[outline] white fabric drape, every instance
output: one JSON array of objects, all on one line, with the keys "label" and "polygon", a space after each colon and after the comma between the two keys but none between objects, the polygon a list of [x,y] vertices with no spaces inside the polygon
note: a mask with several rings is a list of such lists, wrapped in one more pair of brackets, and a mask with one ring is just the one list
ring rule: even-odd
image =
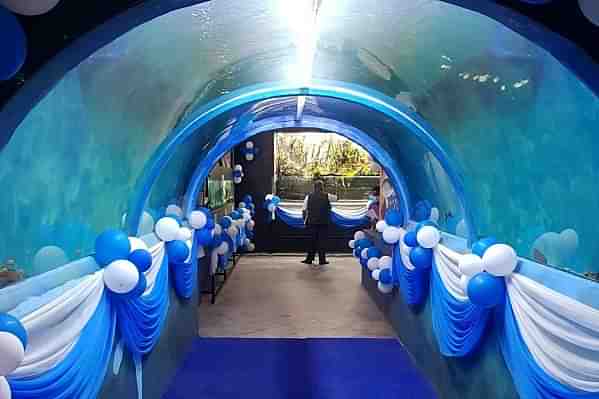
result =
[{"label": "white fabric drape", "polygon": [[434,258],[438,273],[445,287],[453,297],[461,301],[468,301],[468,297],[460,282],[460,280],[463,274],[459,271],[459,261],[461,254],[458,253],[440,244],[434,249]]},{"label": "white fabric drape", "polygon": [[78,285],[66,291],[60,296],[49,302],[21,319],[28,334],[28,345],[22,365],[10,375],[12,377],[26,377],[40,374],[52,368],[68,355],[77,342],[82,330],[93,315],[104,292],[103,271],[101,270],[82,279]]},{"label": "white fabric drape", "polygon": [[159,242],[149,249],[152,256],[152,264],[149,270],[144,273],[146,277],[147,285],[146,289],[143,294],[143,296],[149,295],[152,291],[155,284],[156,279],[162,265],[164,259],[165,253],[165,246],[164,242]]},{"label": "white fabric drape", "polygon": [[515,273],[506,278],[507,290],[514,314],[522,337],[537,364],[549,375],[564,384],[588,392],[599,392],[599,310],[591,307],[550,289],[525,276]]}]

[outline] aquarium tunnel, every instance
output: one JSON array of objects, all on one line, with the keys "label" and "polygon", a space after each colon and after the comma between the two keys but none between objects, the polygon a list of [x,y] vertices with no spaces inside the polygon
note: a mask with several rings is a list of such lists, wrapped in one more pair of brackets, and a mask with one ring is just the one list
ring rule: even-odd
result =
[{"label": "aquarium tunnel", "polygon": [[[534,19],[534,15],[569,8],[572,22],[591,34],[599,34],[599,9],[593,1],[437,1],[280,0],[144,1],[83,17],[75,34],[44,53],[39,33],[80,11],[72,0],[0,1],[0,52],[8,55],[0,61],[0,143],[0,398],[238,398],[242,392],[197,388],[195,379],[209,378],[222,387],[239,383],[247,397],[350,398],[356,397],[521,398],[598,398],[599,392],[599,246],[596,237],[599,208],[599,97],[599,66],[582,41]],[[335,234],[367,293],[401,342],[340,341],[277,342],[263,352],[239,346],[239,341],[218,341],[218,350],[196,340],[206,307],[220,305],[199,304],[205,279],[244,257],[273,263],[272,252],[288,252],[303,239],[301,214],[285,208],[274,188],[275,131],[335,133],[362,147],[386,178],[383,189],[390,206],[373,229],[364,227],[365,213],[333,211]],[[232,208],[217,212],[204,206],[201,199],[210,175],[226,158],[230,161]],[[239,372],[192,375],[198,357],[209,364],[251,364]],[[255,365],[262,357],[276,360],[273,370]],[[364,349],[364,363],[342,357]],[[330,353],[331,368],[315,362]]]}]

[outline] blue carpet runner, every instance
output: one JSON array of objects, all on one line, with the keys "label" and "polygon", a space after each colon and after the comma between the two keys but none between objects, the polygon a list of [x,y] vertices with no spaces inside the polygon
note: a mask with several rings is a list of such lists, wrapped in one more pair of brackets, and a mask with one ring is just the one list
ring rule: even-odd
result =
[{"label": "blue carpet runner", "polygon": [[162,399],[300,399],[367,399],[390,398],[431,399],[436,397],[430,385],[414,366],[406,350],[395,339],[344,338],[291,339],[198,338],[194,342],[191,350]]}]

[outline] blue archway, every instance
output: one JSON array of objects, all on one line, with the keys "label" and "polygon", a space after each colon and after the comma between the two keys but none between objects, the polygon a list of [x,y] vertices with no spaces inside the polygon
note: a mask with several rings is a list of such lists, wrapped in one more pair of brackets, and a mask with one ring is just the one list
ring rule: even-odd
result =
[{"label": "blue archway", "polygon": [[299,121],[292,116],[284,117],[267,118],[243,128],[231,132],[226,139],[221,141],[209,151],[196,168],[186,192],[184,208],[188,214],[194,209],[194,200],[197,196],[205,179],[217,160],[232,148],[256,135],[278,129],[293,128],[319,129],[336,133],[362,145],[383,168],[391,180],[401,200],[402,213],[404,217],[404,224],[408,222],[410,217],[410,196],[404,177],[400,171],[398,166],[391,156],[374,140],[364,132],[354,127],[332,119],[310,116],[305,116]]},{"label": "blue archway", "polygon": [[[462,178],[446,151],[434,137],[439,137],[431,126],[418,115],[396,100],[370,89],[357,85],[331,81],[315,81],[305,86],[287,82],[255,85],[238,90],[216,99],[201,107],[189,118],[186,124],[176,129],[159,147],[153,155],[138,182],[136,192],[131,200],[126,223],[131,234],[136,234],[145,204],[152,188],[161,171],[174,154],[177,147],[195,134],[210,121],[239,107],[271,98],[301,96],[326,97],[357,104],[378,112],[401,126],[412,135],[429,151],[435,156],[449,177],[464,213],[464,219],[470,235],[470,241],[474,240],[476,231],[471,208],[469,207]],[[398,187],[399,180],[392,182]]]}]

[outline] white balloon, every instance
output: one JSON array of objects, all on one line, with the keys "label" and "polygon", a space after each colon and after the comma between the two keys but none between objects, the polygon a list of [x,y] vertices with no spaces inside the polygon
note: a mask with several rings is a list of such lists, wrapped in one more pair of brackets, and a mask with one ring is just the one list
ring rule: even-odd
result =
[{"label": "white balloon", "polygon": [[248,246],[248,251],[253,252],[255,249],[255,245],[252,243],[251,242]]},{"label": "white balloon", "polygon": [[178,232],[180,228],[179,223],[173,218],[168,217],[164,217],[159,219],[155,226],[155,232],[159,239],[167,242],[175,240],[177,237]]},{"label": "white balloon", "polygon": [[394,244],[398,242],[400,240],[401,236],[401,231],[399,228],[395,227],[387,227],[383,232],[383,240],[388,244]]},{"label": "white balloon", "polygon": [[189,228],[185,227],[181,227],[183,228],[180,228],[177,234],[177,240],[187,241],[191,239],[192,237],[192,232]]},{"label": "white balloon", "polygon": [[273,198],[273,194],[268,194],[265,196],[265,200],[268,201],[272,199]]},{"label": "white balloon", "polygon": [[362,231],[356,231],[354,235],[354,239],[357,240],[364,239],[366,237],[364,232]]},{"label": "white balloon", "polygon": [[388,227],[385,221],[384,220],[380,220],[382,221],[377,222],[376,226],[376,230],[381,233]]},{"label": "white balloon", "polygon": [[460,285],[463,291],[467,294],[467,288],[470,281],[473,276],[463,275],[460,278]]},{"label": "white balloon", "polygon": [[247,141],[246,144],[246,148],[248,149],[252,149],[254,147],[254,143],[251,141]]},{"label": "white balloon", "polygon": [[[0,0],[0,4],[2,5],[11,11],[18,14],[30,16],[39,15],[45,14],[55,7],[59,2],[61,0]],[[4,397],[0,396],[0,399],[4,399]]]},{"label": "white balloon", "polygon": [[205,213],[201,211],[192,211],[189,216],[189,222],[192,228],[197,229],[202,229],[207,223],[207,219],[208,219]]},{"label": "white balloon", "polygon": [[218,235],[222,234],[222,228],[220,224],[215,224],[215,226],[213,230],[213,235]]},{"label": "white balloon", "polygon": [[246,207],[246,203],[244,202],[240,202],[238,205],[239,208],[241,209],[245,209]]},{"label": "white balloon", "polygon": [[377,285],[380,292],[384,293],[385,294],[391,293],[393,289],[393,285],[391,284],[384,284],[379,281]]},{"label": "white balloon", "polygon": [[183,212],[181,208],[178,206],[174,204],[170,204],[172,205],[168,205],[165,212],[166,215],[171,214],[181,217],[183,216]]},{"label": "white balloon", "polygon": [[473,276],[484,271],[483,263],[482,258],[475,254],[466,254],[461,256],[458,266],[461,273],[464,275],[472,277]]},{"label": "white balloon", "polygon": [[244,243],[247,247],[251,242],[249,238],[248,238],[247,237],[244,241]]},{"label": "white balloon", "polygon": [[45,246],[37,251],[33,259],[33,268],[35,274],[40,274],[64,265],[68,263],[69,259],[66,254],[64,250],[57,246]]},{"label": "white balloon", "polygon": [[242,165],[238,164],[236,166],[235,164],[234,170],[237,171],[242,171],[243,169]]},{"label": "white balloon", "polygon": [[25,354],[25,350],[21,341],[16,335],[8,332],[0,332],[0,376],[4,376],[8,375],[17,369],[23,361]]},{"label": "white balloon", "polygon": [[251,215],[248,213],[244,213],[242,217],[243,221],[242,219],[242,224],[244,224],[250,221],[251,219]]},{"label": "white balloon", "polygon": [[360,254],[362,258],[366,259],[367,258],[367,254],[368,248],[364,248],[363,250],[362,248],[361,254]]},{"label": "white balloon", "polygon": [[379,260],[379,268],[382,269],[387,269],[392,267],[392,258],[389,256],[382,256]]},{"label": "white balloon", "polygon": [[234,178],[234,183],[236,184],[240,184],[242,181],[243,180],[239,177],[235,177],[237,178]]},{"label": "white balloon", "polygon": [[268,205],[268,211],[270,212],[274,212],[276,208],[274,204],[273,205],[272,203]]},{"label": "white balloon", "polygon": [[252,153],[247,153],[245,156],[246,160],[250,161],[254,160],[254,154]]},{"label": "white balloon", "polygon": [[350,240],[348,244],[349,248],[354,249],[355,247],[355,240]]},{"label": "white balloon", "polygon": [[133,263],[127,260],[117,260],[112,262],[104,269],[103,274],[104,283],[109,290],[119,294],[124,294],[133,290],[136,286],[139,280],[139,271]]},{"label": "white balloon", "polygon": [[368,259],[367,264],[368,269],[372,271],[379,268],[379,258],[375,257],[371,257],[373,258]]},{"label": "white balloon", "polygon": [[131,252],[138,249],[142,249],[148,251],[149,251],[149,248],[147,244],[141,239],[137,237],[130,236],[129,239],[131,250]]},{"label": "white balloon", "polygon": [[483,255],[482,259],[484,270],[493,275],[498,276],[506,276],[512,273],[515,269],[518,263],[517,254],[511,246],[504,244],[494,244],[487,249]]},{"label": "white balloon", "polygon": [[420,246],[424,248],[433,248],[439,243],[441,238],[440,233],[438,229],[432,226],[428,226],[424,225],[426,226],[421,227],[417,234],[417,240]]},{"label": "white balloon", "polygon": [[0,377],[0,399],[10,399],[12,398],[12,394],[11,389],[5,377],[1,376]]},{"label": "white balloon", "polygon": [[431,210],[429,220],[430,220],[436,223],[437,222],[438,222],[440,216],[439,211],[439,209],[435,207],[434,206]]},{"label": "white balloon", "polygon": [[380,277],[380,275],[381,269],[375,269],[377,270],[373,270],[371,275],[374,280],[378,281]]},{"label": "white balloon", "polygon": [[599,27],[599,2],[596,0],[579,0],[579,5],[582,12],[589,21],[595,25]]},{"label": "white balloon", "polygon": [[234,238],[235,237],[239,234],[239,231],[237,227],[233,226],[232,226],[227,229],[227,233],[230,237]]},{"label": "white balloon", "polygon": [[222,242],[216,250],[219,255],[225,255],[229,250],[229,246],[227,242]]}]

